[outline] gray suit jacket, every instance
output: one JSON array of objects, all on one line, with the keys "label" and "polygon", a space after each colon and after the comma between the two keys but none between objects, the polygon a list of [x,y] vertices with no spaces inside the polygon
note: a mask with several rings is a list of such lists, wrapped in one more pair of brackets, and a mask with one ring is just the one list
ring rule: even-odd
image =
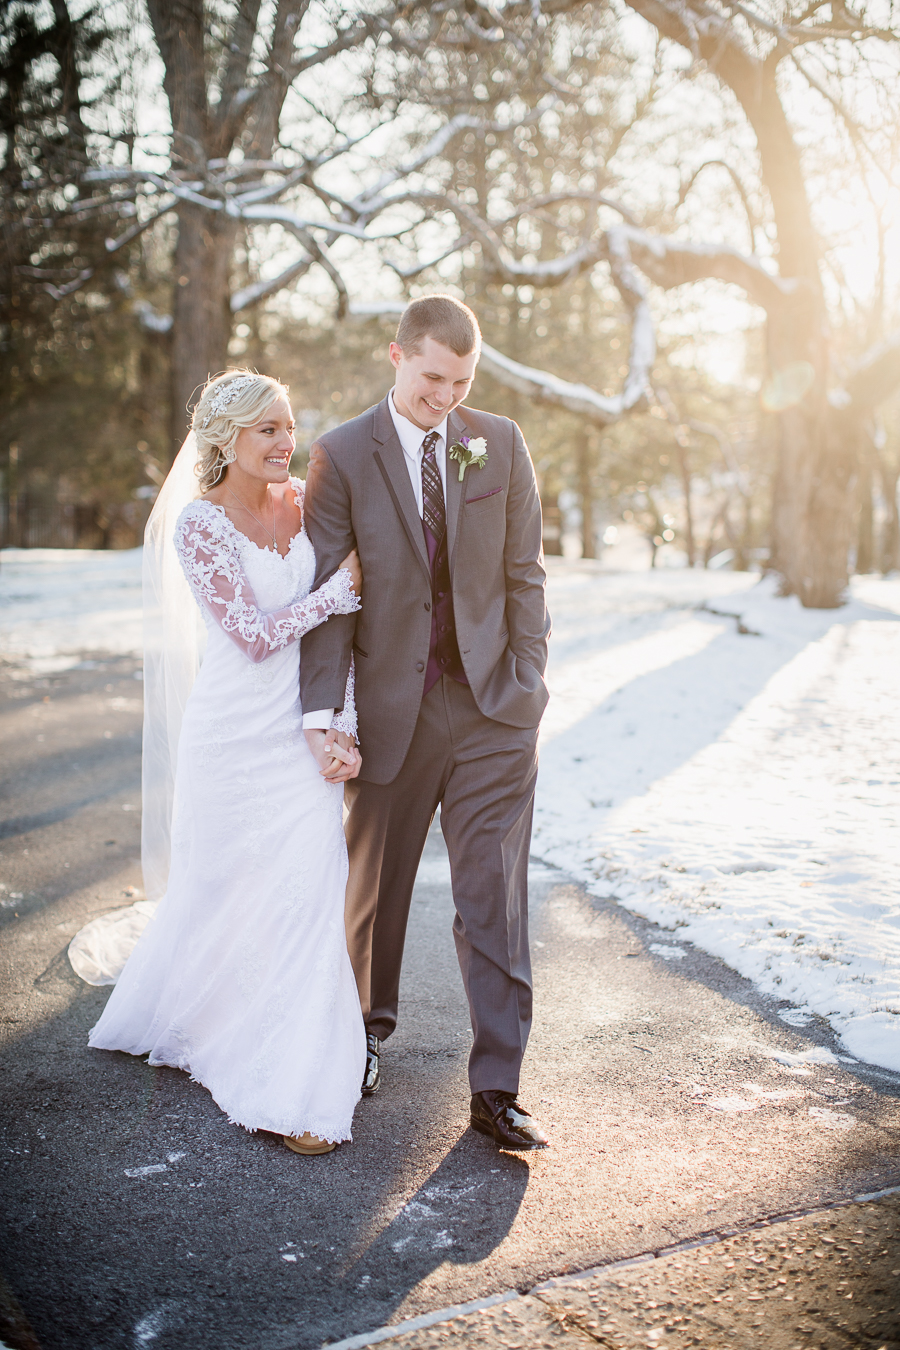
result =
[{"label": "gray suit jacket", "polygon": [[[355,544],[364,572],[361,613],[333,618],[303,637],[301,649],[301,701],[305,710],[341,708],[352,648],[355,656],[357,701],[364,780],[385,785],[395,778],[407,753],[421,704],[431,629],[431,578],[423,531],[403,451],[386,400],[323,436],[312,446],[306,487],[305,522],[317,559],[316,588],[326,580]],[[457,462],[447,459],[447,522],[455,622],[461,658],[477,706],[486,717],[519,728],[537,727],[549,696],[544,681],[550,625],[546,608],[540,503],[532,463],[518,425],[506,418],[461,407],[449,416],[449,443],[466,434],[485,437],[489,455],[483,469],[468,468],[460,484]]]}]

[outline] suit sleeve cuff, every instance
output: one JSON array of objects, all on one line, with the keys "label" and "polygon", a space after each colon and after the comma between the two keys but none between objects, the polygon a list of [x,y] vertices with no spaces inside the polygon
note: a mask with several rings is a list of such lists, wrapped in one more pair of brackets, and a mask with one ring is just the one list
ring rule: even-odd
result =
[{"label": "suit sleeve cuff", "polygon": [[311,712],[303,714],[302,721],[303,730],[314,729],[327,730],[331,728],[332,719],[334,714],[334,709],[330,708]]}]

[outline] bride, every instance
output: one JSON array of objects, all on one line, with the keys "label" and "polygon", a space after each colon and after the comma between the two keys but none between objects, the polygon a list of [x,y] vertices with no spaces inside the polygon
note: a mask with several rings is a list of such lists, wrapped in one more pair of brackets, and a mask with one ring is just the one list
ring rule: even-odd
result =
[{"label": "bride", "polygon": [[[186,1071],[208,1090],[234,1124],[279,1133],[295,1152],[319,1155],[348,1138],[365,1066],[365,1037],[356,987],[345,945],[343,912],[347,865],[342,825],[342,782],[359,772],[360,753],[325,741],[322,764],[316,763],[300,728],[299,638],[333,615],[357,611],[361,572],[354,552],[327,583],[310,595],[316,559],[303,525],[303,487],[287,473],[294,446],[294,425],[286,388],[270,377],[234,370],[209,381],[193,414],[192,429],[154,506],[145,541],[145,607],[149,624],[145,668],[143,864],[148,895],[163,897],[128,959],[89,1042],[95,1048],[122,1050]],[[352,667],[344,711],[335,718],[335,729],[356,732]],[[206,628],[206,652],[198,672],[198,605]]]}]

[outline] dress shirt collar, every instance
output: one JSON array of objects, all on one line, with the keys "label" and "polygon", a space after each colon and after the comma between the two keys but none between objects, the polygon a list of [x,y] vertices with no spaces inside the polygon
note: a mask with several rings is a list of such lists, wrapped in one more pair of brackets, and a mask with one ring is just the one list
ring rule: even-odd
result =
[{"label": "dress shirt collar", "polygon": [[[399,412],[394,402],[393,388],[388,395],[389,410],[402,447],[406,455],[414,459],[419,457],[423,440],[428,433]],[[439,425],[433,428],[440,438],[436,449],[439,453],[446,445],[447,437],[447,416]]]}]

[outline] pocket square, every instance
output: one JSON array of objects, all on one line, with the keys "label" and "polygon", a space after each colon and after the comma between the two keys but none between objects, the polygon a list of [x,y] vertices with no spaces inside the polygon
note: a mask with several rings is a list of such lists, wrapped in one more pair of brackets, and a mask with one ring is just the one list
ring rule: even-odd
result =
[{"label": "pocket square", "polygon": [[499,486],[475,497],[466,499],[466,504],[471,504],[495,495],[503,491],[502,486]]}]

